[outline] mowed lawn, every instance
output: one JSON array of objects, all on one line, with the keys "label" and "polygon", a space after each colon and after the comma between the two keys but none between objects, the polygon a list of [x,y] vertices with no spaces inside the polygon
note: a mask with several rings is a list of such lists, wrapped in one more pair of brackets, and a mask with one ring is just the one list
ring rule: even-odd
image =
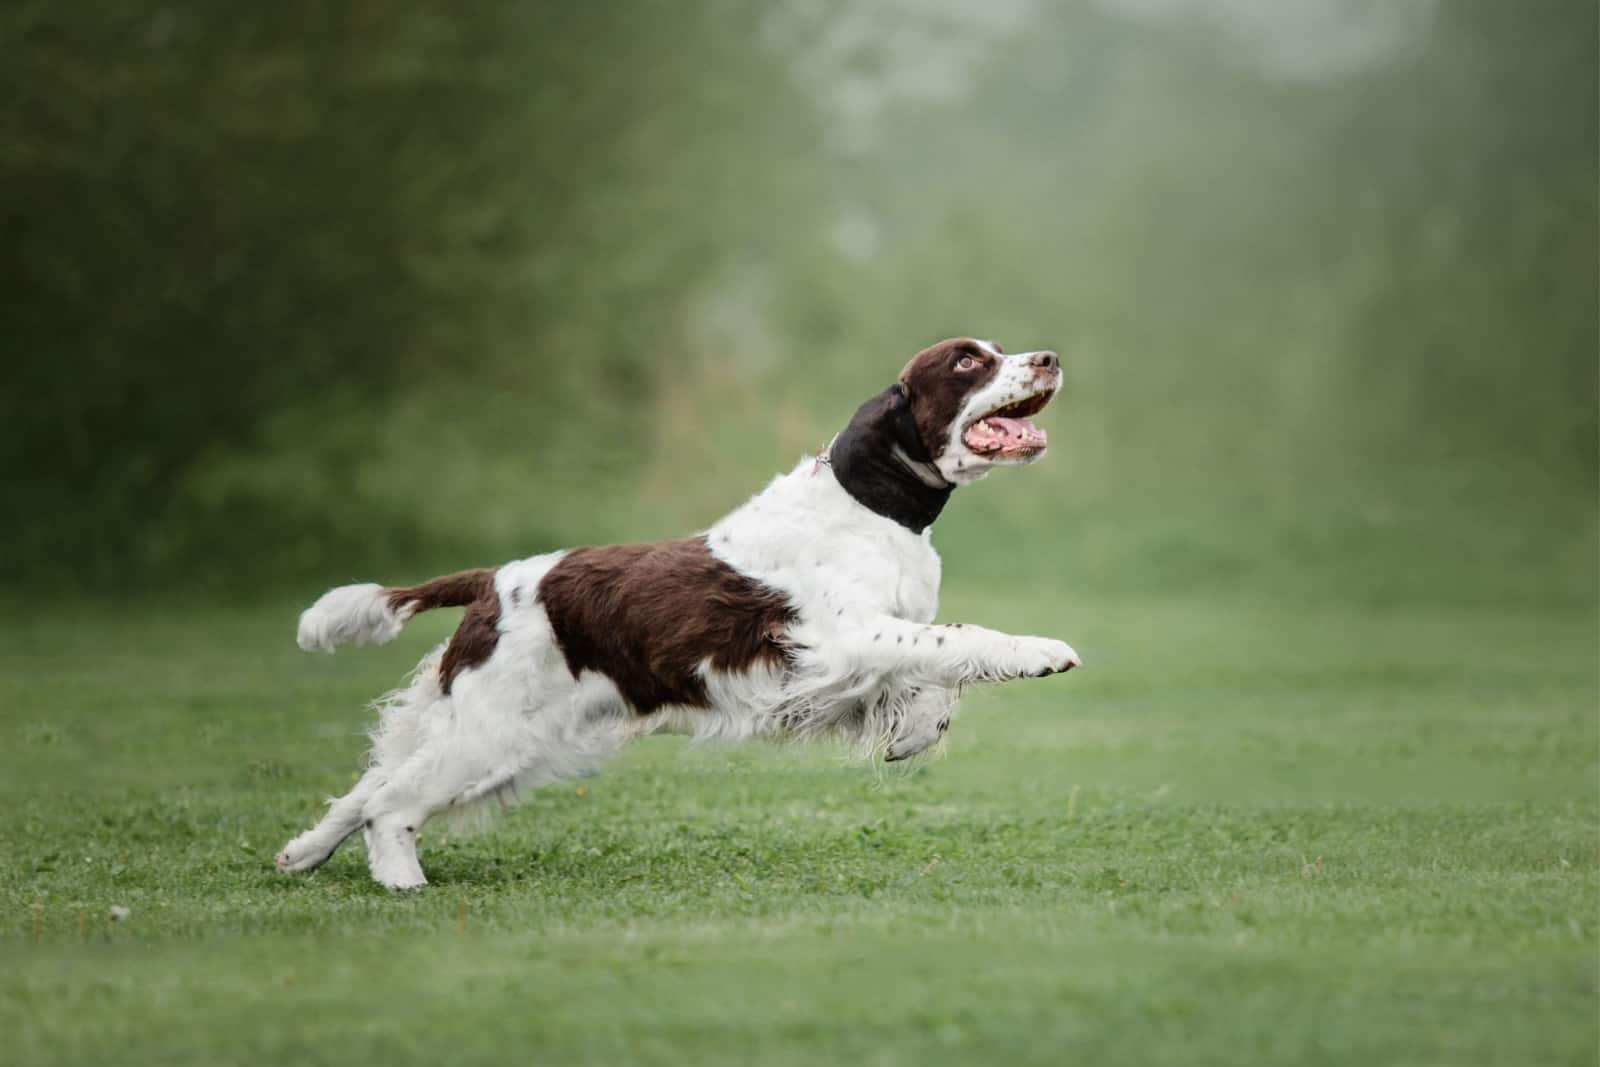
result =
[{"label": "mowed lawn", "polygon": [[423,841],[429,889],[394,898],[369,883],[358,843],[311,877],[276,876],[271,855],[354,778],[371,697],[395,682],[453,619],[420,620],[393,646],[312,658],[293,648],[294,603],[12,611],[0,657],[0,1059],[7,1063],[579,1063],[1594,1064],[1596,1056],[1600,880],[1596,635],[1593,612],[1475,607],[1369,607],[1172,598],[1055,601],[1043,589],[985,590],[947,588],[945,617],[1065,636],[1086,656],[1083,672],[968,694],[942,758],[906,771],[851,764],[835,750],[693,749],[668,738],[637,745],[596,777],[545,790],[483,832],[433,827]]}]

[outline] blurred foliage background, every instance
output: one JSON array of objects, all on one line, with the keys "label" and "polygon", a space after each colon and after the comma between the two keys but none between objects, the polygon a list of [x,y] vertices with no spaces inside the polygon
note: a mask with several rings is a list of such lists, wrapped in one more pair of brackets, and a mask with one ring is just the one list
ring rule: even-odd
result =
[{"label": "blurred foliage background", "polygon": [[1054,439],[1050,461],[963,492],[936,531],[955,579],[1041,578],[1050,589],[1259,590],[1271,595],[1594,603],[1597,512],[1597,50],[1600,22],[1591,0],[1105,0],[1065,4],[1009,0],[433,4],[417,0],[13,2],[0,9],[0,204],[4,204],[3,565],[8,586],[105,593],[303,590],[350,578],[400,580],[577,543],[672,536],[704,525],[828,437],[921,346],[954,333],[1061,351],[1069,385],[1043,422]]}]

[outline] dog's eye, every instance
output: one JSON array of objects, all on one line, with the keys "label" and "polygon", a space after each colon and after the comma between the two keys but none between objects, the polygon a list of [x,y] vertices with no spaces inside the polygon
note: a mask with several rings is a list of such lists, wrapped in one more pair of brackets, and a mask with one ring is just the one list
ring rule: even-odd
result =
[{"label": "dog's eye", "polygon": [[973,369],[977,365],[975,360],[970,354],[962,357],[956,364],[956,369],[960,371],[964,371]]}]

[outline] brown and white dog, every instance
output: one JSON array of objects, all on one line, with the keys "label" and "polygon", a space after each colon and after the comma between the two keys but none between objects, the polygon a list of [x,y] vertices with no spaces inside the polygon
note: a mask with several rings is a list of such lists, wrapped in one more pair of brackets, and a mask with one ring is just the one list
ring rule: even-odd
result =
[{"label": "brown and white dog", "polygon": [[961,685],[1054,674],[1080,664],[1065,642],[956,624],[934,625],[941,565],[927,532],[953,490],[999,467],[1030,464],[1046,452],[1046,435],[1027,418],[1045,406],[1062,383],[1059,362],[1051,351],[1006,355],[991,342],[957,338],[932,346],[910,359],[896,383],[864,404],[823,455],[808,458],[702,534],[681,540],[565,550],[399,588],[359,584],[330,590],[301,616],[297,641],[306,650],[389,641],[416,612],[447,606],[466,609],[454,637],[425,657],[409,685],[383,699],[366,773],[315,827],[292,839],[276,857],[280,872],[313,870],[358,829],[364,829],[372,876],[394,890],[426,884],[416,853],[417,832],[434,814],[590,771],[628,740],[663,731],[720,739],[844,736],[872,755],[898,761],[930,748],[945,732]]}]

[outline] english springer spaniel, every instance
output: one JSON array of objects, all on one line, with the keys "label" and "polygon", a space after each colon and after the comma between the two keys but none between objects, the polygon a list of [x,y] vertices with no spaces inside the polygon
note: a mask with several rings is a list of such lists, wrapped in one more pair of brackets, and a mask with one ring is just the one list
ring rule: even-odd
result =
[{"label": "english springer spaniel", "polygon": [[955,624],[934,625],[941,568],[928,531],[955,488],[982,478],[994,467],[1032,464],[1046,452],[1046,435],[1028,419],[1051,400],[1062,380],[1057,355],[1044,351],[1005,355],[994,343],[955,338],[912,357],[895,384],[865,402],[824,453],[808,458],[702,534],[679,540],[559,551],[394,589],[368,583],[332,589],[300,616],[297,643],[306,650],[389,641],[415,613],[445,606],[466,609],[454,637],[425,656],[408,685],[383,699],[365,774],[316,826],[291,840],[275,858],[280,872],[311,871],[362,828],[372,877],[393,890],[425,885],[416,849],[421,826],[435,814],[588,772],[631,738],[674,731],[703,739],[845,737],[869,755],[900,761],[930,748],[945,734],[961,685],[1064,673],[1081,662],[1064,642]]}]

